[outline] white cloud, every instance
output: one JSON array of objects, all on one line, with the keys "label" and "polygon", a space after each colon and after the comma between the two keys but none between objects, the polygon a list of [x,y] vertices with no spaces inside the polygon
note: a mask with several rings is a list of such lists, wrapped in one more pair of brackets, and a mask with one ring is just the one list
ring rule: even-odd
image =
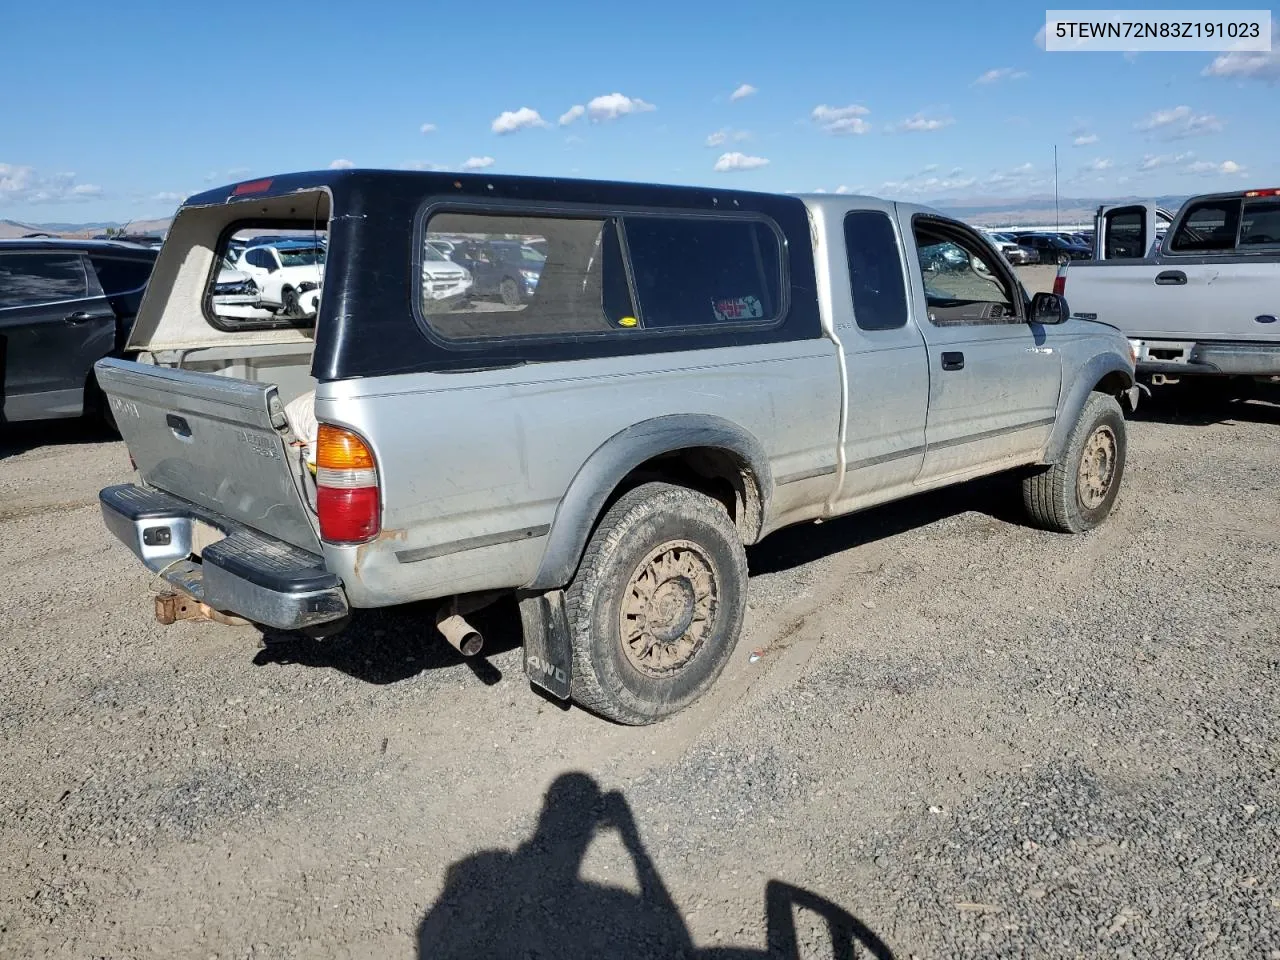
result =
[{"label": "white cloud", "polygon": [[217,179],[219,175],[217,171],[211,171],[204,176],[204,182],[208,183],[212,182]]},{"label": "white cloud", "polygon": [[401,169],[416,171],[440,171],[448,169],[447,167],[439,164],[425,161],[416,160],[403,163]]},{"label": "white cloud", "polygon": [[505,111],[492,121],[491,126],[492,132],[502,135],[533,127],[545,127],[549,126],[543,119],[538,112],[530,108],[523,106],[514,111]]},{"label": "white cloud", "polygon": [[733,91],[729,98],[731,102],[740,100],[753,95],[758,92],[758,89],[749,83],[743,83]]},{"label": "white cloud", "polygon": [[355,164],[351,161],[343,158],[333,160],[329,165],[329,168],[336,170],[354,168]]},{"label": "white cloud", "polygon": [[1186,173],[1201,175],[1211,175],[1232,176],[1246,173],[1245,167],[1232,160],[1227,160],[1220,163],[1205,161],[1200,161],[1188,164],[1184,169]]},{"label": "white cloud", "polygon": [[1087,172],[1101,172],[1110,169],[1113,165],[1113,161],[1108,158],[1099,158],[1092,161],[1082,169]]},{"label": "white cloud", "polygon": [[1083,147],[1092,145],[1099,142],[1099,137],[1095,134],[1082,134],[1075,137],[1072,142],[1073,147]]},{"label": "white cloud", "polygon": [[558,122],[560,126],[565,126],[571,124],[586,113],[586,108],[582,105],[578,104],[572,106],[563,114],[559,117]]},{"label": "white cloud", "polygon": [[[908,176],[900,180],[885,181],[880,186],[878,192],[891,196],[940,198],[975,186],[978,182],[975,178],[958,176],[963,172],[957,168],[948,176],[937,176],[938,164],[930,164],[917,173]],[[860,186],[856,192],[862,193],[866,190]]]},{"label": "white cloud", "polygon": [[899,123],[888,129],[893,132],[928,132],[937,130],[953,124],[955,120],[951,117],[933,118],[924,117],[923,113],[918,113],[913,116],[905,119]]},{"label": "white cloud", "polygon": [[1272,25],[1272,49],[1268,51],[1232,51],[1219,55],[1202,71],[1202,75],[1231,79],[1247,80],[1256,80],[1271,84],[1280,83],[1280,21]]},{"label": "white cloud", "polygon": [[471,156],[462,165],[462,169],[467,170],[474,170],[486,168],[494,164],[495,162],[494,158],[490,156]]},{"label": "white cloud", "polygon": [[185,199],[185,194],[168,191],[164,191],[153,194],[150,198],[153,202],[171,203],[179,203]]},{"label": "white cloud", "polygon": [[705,139],[704,144],[707,147],[717,147],[722,145],[731,139],[735,142],[742,142],[750,139],[751,135],[749,131],[741,130],[736,131],[728,128],[723,128],[711,134]]},{"label": "white cloud", "polygon": [[821,104],[812,109],[811,119],[825,131],[832,134],[843,134],[862,135],[870,131],[870,124],[862,118],[870,113],[869,109],[861,105],[853,104],[841,107],[835,107]]},{"label": "white cloud", "polygon": [[840,185],[836,187],[834,192],[839,195],[848,194],[851,192],[850,188],[845,185]]},{"label": "white cloud", "polygon": [[716,162],[713,169],[717,172],[725,172],[756,169],[768,165],[770,160],[762,157],[752,156],[735,151],[722,154]]},{"label": "white cloud", "polygon": [[437,131],[437,125],[433,123],[423,123],[420,127],[420,133],[424,135],[432,133]]},{"label": "white cloud", "polygon": [[1013,68],[1005,67],[988,69],[973,82],[977,85],[988,85],[1007,80],[1013,80],[1025,78],[1028,74],[1024,71],[1020,71]]},{"label": "white cloud", "polygon": [[1223,122],[1213,114],[1197,113],[1189,106],[1180,105],[1173,108],[1155,111],[1146,118],[1135,125],[1136,129],[1153,133],[1167,139],[1179,139],[1218,132],[1223,129]]},{"label": "white cloud", "polygon": [[102,195],[102,188],[95,184],[77,184],[75,173],[67,172],[44,175],[31,166],[0,163],[0,210],[8,203],[41,204],[84,201]]},{"label": "white cloud", "polygon": [[656,110],[655,106],[638,98],[631,98],[617,92],[609,94],[598,96],[589,101],[586,107],[586,112],[590,120],[597,122],[611,121],[628,114]]},{"label": "white cloud", "polygon": [[1194,153],[1188,151],[1174,155],[1160,155],[1146,154],[1139,163],[1138,168],[1139,172],[1145,172],[1189,161],[1194,157]]}]

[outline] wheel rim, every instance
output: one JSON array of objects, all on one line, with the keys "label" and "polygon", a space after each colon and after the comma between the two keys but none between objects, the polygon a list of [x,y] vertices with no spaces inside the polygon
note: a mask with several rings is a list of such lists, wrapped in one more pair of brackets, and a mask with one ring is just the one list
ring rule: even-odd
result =
[{"label": "wheel rim", "polygon": [[1078,471],[1077,489],[1080,502],[1087,509],[1095,509],[1102,504],[1110,490],[1116,471],[1118,446],[1116,435],[1110,426],[1102,425],[1095,429],[1086,442]]},{"label": "wheel rim", "polygon": [[718,598],[718,586],[713,565],[699,545],[686,540],[665,542],[653,550],[639,563],[626,588],[619,613],[622,647],[628,662],[640,672],[653,677],[667,677],[686,666],[699,652],[715,620]]}]

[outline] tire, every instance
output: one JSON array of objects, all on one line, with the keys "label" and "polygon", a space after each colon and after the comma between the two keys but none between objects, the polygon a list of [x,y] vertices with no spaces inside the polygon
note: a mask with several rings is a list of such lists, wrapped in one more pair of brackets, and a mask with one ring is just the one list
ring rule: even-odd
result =
[{"label": "tire", "polygon": [[1084,533],[1098,526],[1109,514],[1117,497],[1123,478],[1127,449],[1124,415],[1118,401],[1109,394],[1091,393],[1068,439],[1065,451],[1059,461],[1023,479],[1022,486],[1024,504],[1031,521],[1045,529],[1072,534]]},{"label": "tire", "polygon": [[1059,253],[1056,258],[1056,261],[1059,266],[1069,263],[1070,259],[1070,255],[1067,253]]},{"label": "tire", "polygon": [[[708,496],[683,487],[654,482],[643,484],[621,497],[607,512],[591,538],[565,600],[573,647],[571,696],[581,707],[621,723],[638,726],[655,722],[682,710],[710,688],[725,666],[739,638],[746,602],[747,566],[743,543],[724,506]],[[661,617],[658,628],[648,626]]]},{"label": "tire", "polygon": [[504,304],[508,306],[518,306],[522,301],[519,286],[513,278],[507,277],[502,280],[499,287],[499,293]]},{"label": "tire", "polygon": [[284,286],[281,291],[281,313],[287,317],[296,317],[300,312],[300,306],[297,292],[291,286]]}]

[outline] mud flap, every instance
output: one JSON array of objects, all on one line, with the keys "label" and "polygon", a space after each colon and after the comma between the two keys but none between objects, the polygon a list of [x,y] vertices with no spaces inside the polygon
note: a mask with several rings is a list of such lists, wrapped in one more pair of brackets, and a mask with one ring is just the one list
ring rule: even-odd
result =
[{"label": "mud flap", "polygon": [[518,604],[523,628],[525,672],[532,683],[559,699],[567,700],[570,696],[572,653],[569,627],[563,601],[563,590],[552,590],[542,593],[522,596]]}]

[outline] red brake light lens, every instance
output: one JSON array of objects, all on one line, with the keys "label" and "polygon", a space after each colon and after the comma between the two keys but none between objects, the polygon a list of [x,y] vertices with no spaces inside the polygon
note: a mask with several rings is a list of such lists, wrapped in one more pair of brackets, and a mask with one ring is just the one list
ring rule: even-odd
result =
[{"label": "red brake light lens", "polygon": [[1244,195],[1247,198],[1274,196],[1280,196],[1280,189],[1266,189],[1262,190],[1256,190],[1246,191]]},{"label": "red brake light lens", "polygon": [[251,181],[243,182],[235,186],[232,191],[232,196],[241,196],[245,195],[265,192],[269,189],[273,181],[272,179],[268,178]]},{"label": "red brake light lens", "polygon": [[377,536],[380,524],[380,497],[377,487],[341,488],[317,486],[317,510],[322,540],[333,543],[363,543]]},{"label": "red brake light lens", "polygon": [[1053,294],[1060,297],[1065,296],[1066,274],[1060,273],[1055,278],[1052,290]]}]

